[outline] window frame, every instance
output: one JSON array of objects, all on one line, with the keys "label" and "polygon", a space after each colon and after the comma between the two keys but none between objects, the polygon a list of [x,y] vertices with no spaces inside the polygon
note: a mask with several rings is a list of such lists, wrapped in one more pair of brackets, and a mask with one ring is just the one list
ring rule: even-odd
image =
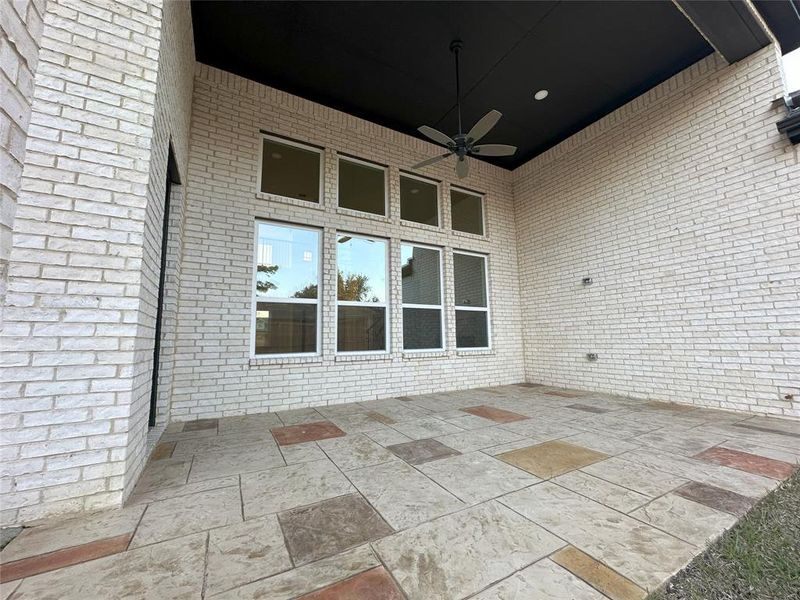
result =
[{"label": "window frame", "polygon": [[[446,340],[444,295],[444,266],[443,262],[444,248],[435,246],[408,241],[401,241],[400,245],[401,249],[401,260],[400,264],[401,274],[400,299],[401,311],[404,319],[403,309],[407,308],[430,309],[438,309],[440,313],[441,346],[437,348],[406,349],[404,335],[402,338],[402,352],[408,353],[442,352],[446,350],[447,346]],[[417,247],[437,251],[439,254],[439,269],[440,301],[440,305],[431,305],[407,303],[403,300],[402,285],[402,246]]]},{"label": "window frame", "polygon": [[[335,354],[339,356],[366,356],[389,355],[391,351],[390,345],[391,341],[390,320],[389,316],[391,301],[391,239],[377,236],[355,233],[349,231],[336,229],[334,236],[335,242],[337,244],[335,256],[335,271],[337,279],[334,318],[334,342]],[[339,271],[338,248],[338,240],[340,236],[345,236],[382,242],[385,244],[384,268],[385,290],[385,301],[381,303],[375,302],[340,301],[338,297],[338,275]],[[340,351],[338,347],[338,318],[340,306],[355,306],[384,308],[384,315],[385,349],[379,350]]]},{"label": "window frame", "polygon": [[[321,356],[322,348],[322,311],[321,299],[323,291],[323,242],[324,232],[322,228],[291,223],[282,221],[256,218],[254,230],[254,243],[252,261],[251,301],[251,320],[250,353],[251,359],[277,359],[317,357]],[[262,223],[311,231],[318,233],[317,251],[318,255],[317,264],[317,299],[301,298],[273,298],[265,301],[262,296],[260,302],[269,302],[277,304],[313,304],[317,306],[316,315],[316,348],[314,352],[256,354],[256,341],[257,305],[259,301],[259,297],[256,292],[258,256],[259,227]]]},{"label": "window frame", "polygon": [[[452,252],[453,258],[453,288],[455,344],[457,352],[487,351],[493,349],[492,336],[491,313],[490,307],[491,301],[489,282],[489,255],[481,253],[463,250],[454,249]],[[484,263],[484,281],[486,301],[486,307],[463,306],[456,304],[455,295],[456,276],[455,269],[455,261],[454,256],[457,254],[478,257],[483,259]],[[463,347],[458,346],[458,338],[456,313],[460,310],[465,311],[482,312],[486,312],[487,334],[487,346]]]},{"label": "window frame", "polygon": [[398,192],[401,188],[401,183],[400,179],[404,177],[417,180],[434,186],[436,190],[436,205],[437,225],[432,225],[402,218],[402,195],[398,193],[400,201],[399,203],[400,219],[401,223],[416,226],[420,225],[427,227],[438,229],[442,229],[443,225],[442,205],[441,196],[441,182],[436,180],[403,171],[400,171],[398,181]]},{"label": "window frame", "polygon": [[[256,189],[258,193],[280,198],[303,202],[313,206],[324,207],[324,193],[325,155],[324,148],[287,138],[274,134],[266,133],[262,131],[260,134],[260,138],[257,168],[257,176]],[[264,144],[265,139],[281,144],[317,153],[319,156],[319,190],[317,203],[311,200],[267,192],[262,190],[263,174]]]},{"label": "window frame", "polygon": [[[389,171],[388,166],[343,154],[337,154],[336,201],[336,209],[347,211],[375,218],[385,219],[389,219]],[[384,210],[383,214],[374,213],[357,209],[341,206],[340,201],[340,166],[342,161],[345,161],[375,169],[382,170],[384,175]]]},{"label": "window frame", "polygon": [[[465,188],[451,185],[449,190],[450,194],[450,231],[460,235],[461,234],[485,238],[487,237],[486,208],[486,194]],[[482,233],[478,234],[472,232],[468,232],[456,229],[453,226],[453,217],[452,194],[453,191],[479,198],[481,205],[481,225]]]}]

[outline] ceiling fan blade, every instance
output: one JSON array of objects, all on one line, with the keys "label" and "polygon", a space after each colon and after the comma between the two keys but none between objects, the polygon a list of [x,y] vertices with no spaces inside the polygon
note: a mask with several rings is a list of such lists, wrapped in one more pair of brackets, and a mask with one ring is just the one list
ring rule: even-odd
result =
[{"label": "ceiling fan blade", "polygon": [[470,152],[477,156],[492,156],[496,157],[503,156],[510,156],[516,153],[517,149],[515,146],[502,144],[484,144],[482,145],[473,146],[470,150]]},{"label": "ceiling fan blade", "polygon": [[411,167],[412,169],[416,170],[435,163],[440,161],[450,156],[453,152],[450,152],[422,161],[416,164]]},{"label": "ceiling fan blade", "polygon": [[418,128],[418,131],[430,139],[447,147],[455,146],[456,142],[451,138],[445,134],[431,127],[424,125]]},{"label": "ceiling fan blade", "polygon": [[474,143],[486,135],[496,124],[503,114],[496,110],[491,110],[475,124],[469,132],[466,137]]},{"label": "ceiling fan blade", "polygon": [[463,179],[468,176],[469,172],[469,165],[468,161],[466,157],[460,157],[457,162],[456,167],[456,172],[458,177]]}]

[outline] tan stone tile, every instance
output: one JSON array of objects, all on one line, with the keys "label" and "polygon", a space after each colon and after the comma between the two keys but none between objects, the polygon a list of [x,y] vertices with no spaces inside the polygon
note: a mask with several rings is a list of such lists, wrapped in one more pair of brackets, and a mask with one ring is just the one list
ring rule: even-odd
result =
[{"label": "tan stone tile", "polygon": [[469,452],[516,441],[524,437],[501,427],[495,426],[493,427],[488,427],[477,430],[465,431],[459,432],[435,438],[442,443],[462,453]]},{"label": "tan stone tile", "polygon": [[282,454],[287,465],[296,464],[321,460],[328,460],[327,456],[320,448],[316,442],[307,442],[285,446],[280,446],[279,449]]},{"label": "tan stone tile", "polygon": [[551,558],[556,563],[586,582],[612,600],[640,600],[647,595],[646,591],[600,562],[571,545],[554,553]]},{"label": "tan stone tile", "polygon": [[177,442],[163,442],[157,444],[150,457],[150,460],[153,461],[161,460],[171,458],[175,448]]},{"label": "tan stone tile", "polygon": [[197,493],[221,488],[235,486],[238,490],[239,480],[238,476],[229,476],[176,486],[161,488],[157,488],[149,491],[143,492],[136,491],[128,501],[128,505],[144,504]]},{"label": "tan stone tile", "polygon": [[312,562],[388,535],[395,532],[372,507],[358,494],[350,494],[326,500],[316,504],[287,511],[278,515],[288,549],[295,565],[301,565]]},{"label": "tan stone tile", "polygon": [[78,600],[124,598],[140,598],[144,600],[195,600],[201,596],[203,581],[202,575],[206,548],[206,533],[201,533],[176,539],[83,563],[24,579],[14,594],[14,600]]},{"label": "tan stone tile", "polygon": [[493,501],[424,523],[375,542],[373,547],[410,600],[429,600],[433,598],[462,598],[475,593],[549,554],[563,545],[563,541],[512,511]]},{"label": "tan stone tile", "polygon": [[293,567],[288,554],[278,520],[274,515],[265,517],[211,530],[209,534],[209,545],[206,570],[206,595],[212,595],[241,586],[257,579],[268,577]]},{"label": "tan stone tile", "polygon": [[610,459],[584,467],[581,470],[592,475],[621,486],[652,497],[656,497],[668,492],[688,482],[688,479],[640,464],[624,460],[620,457],[615,457]]},{"label": "tan stone tile", "polygon": [[138,547],[217,527],[221,527],[242,521],[241,503],[239,491],[235,486],[218,489],[156,502],[149,505],[131,543],[132,548]]},{"label": "tan stone tile", "polygon": [[186,483],[191,465],[191,460],[180,458],[170,458],[148,463],[137,482],[135,489],[136,493],[142,493],[157,489],[171,486],[182,485]]},{"label": "tan stone tile", "polygon": [[396,456],[391,452],[362,434],[354,434],[345,437],[319,441],[318,445],[337,466],[344,471],[360,468],[393,460],[397,460]]},{"label": "tan stone tile", "polygon": [[593,463],[609,458],[608,455],[575,445],[559,441],[552,441],[534,446],[511,451],[497,456],[497,458],[531,473],[545,479],[557,476]]},{"label": "tan stone tile", "polygon": [[299,424],[323,421],[325,420],[325,416],[313,408],[301,408],[292,410],[276,411],[274,414],[279,417],[284,426],[289,426]]},{"label": "tan stone tile", "polygon": [[188,479],[188,483],[193,483],[204,480],[212,479],[249,472],[260,471],[282,466],[285,464],[281,453],[273,442],[269,443],[235,447],[213,452],[199,454],[194,457]]},{"label": "tan stone tile", "polygon": [[200,419],[184,423],[183,432],[206,430],[212,429],[216,429],[218,424],[218,419],[213,418],[211,419]]},{"label": "tan stone tile", "polygon": [[381,564],[367,545],[355,549],[254,582],[224,593],[214,596],[215,600],[290,600],[354,576]]},{"label": "tan stone tile", "polygon": [[574,575],[549,559],[543,559],[475,595],[471,600],[606,600],[606,597],[598,592]]},{"label": "tan stone tile", "polygon": [[408,421],[400,422],[392,426],[393,429],[414,440],[429,438],[455,433],[464,432],[461,428],[434,417],[423,417]]}]

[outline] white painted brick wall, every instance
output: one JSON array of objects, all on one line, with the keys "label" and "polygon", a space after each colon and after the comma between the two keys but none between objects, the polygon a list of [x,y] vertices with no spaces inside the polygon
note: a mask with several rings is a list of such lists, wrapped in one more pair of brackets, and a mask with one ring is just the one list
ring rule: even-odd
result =
[{"label": "white painted brick wall", "polygon": [[[474,161],[472,175],[460,184],[486,193],[487,238],[450,232],[449,182],[455,182],[453,161],[445,161],[426,173],[442,181],[443,228],[402,224],[399,218],[399,170],[438,152],[439,148],[379,126],[206,66],[199,67],[195,84],[188,194],[172,406],[172,419],[183,420],[444,390],[517,382],[523,379],[514,219],[510,172]],[[322,299],[322,358],[250,360],[252,259],[255,218],[274,219],[324,228]],[[335,356],[334,330],[335,276],[335,229],[391,238],[391,353],[385,357]],[[447,351],[437,355],[403,355],[401,349],[400,240],[443,246]],[[319,208],[302,201],[279,201],[256,191],[261,129],[325,147],[325,196]],[[451,250],[455,247],[489,254],[493,349],[489,352],[456,352],[455,345]],[[336,207],[337,151],[389,165],[390,205],[388,218],[362,216]]]},{"label": "white painted brick wall", "polygon": [[[698,63],[514,171],[527,380],[707,406],[800,417],[800,171],[798,151],[774,128],[784,109],[772,103],[783,93],[776,49],[769,47],[730,67],[714,55]],[[599,360],[591,364],[585,357],[586,352],[598,352]],[[591,276],[595,283],[587,288],[580,284],[583,276]]]},{"label": "white painted brick wall", "polygon": [[[144,461],[150,365],[152,361],[155,251],[160,248],[167,143],[171,139],[179,159],[186,163],[193,57],[189,3],[167,3],[162,44],[162,0],[51,0],[46,7],[22,179],[14,223],[4,322],[0,336],[2,411],[2,523],[21,522],[52,514],[118,505],[135,481]],[[158,73],[169,82],[156,94]]]}]

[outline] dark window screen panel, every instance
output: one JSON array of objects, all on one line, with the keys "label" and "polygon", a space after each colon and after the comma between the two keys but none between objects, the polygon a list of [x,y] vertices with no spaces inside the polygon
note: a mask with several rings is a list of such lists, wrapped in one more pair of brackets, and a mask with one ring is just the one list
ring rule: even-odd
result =
[{"label": "dark window screen panel", "polygon": [[452,229],[458,231],[482,235],[484,234],[483,221],[483,210],[482,205],[483,201],[480,196],[469,194],[455,190],[451,190],[451,199]]},{"label": "dark window screen panel", "polygon": [[340,159],[338,176],[339,206],[341,207],[379,215],[385,215],[385,198],[386,190],[384,169],[377,167],[372,167]]},{"label": "dark window screen panel", "polygon": [[402,296],[403,302],[407,304],[441,305],[440,276],[440,254],[438,250],[407,245],[403,245],[401,249],[401,262]]},{"label": "dark window screen panel", "polygon": [[454,265],[454,282],[455,306],[480,307],[487,307],[486,294],[485,257],[453,253]]},{"label": "dark window screen panel", "polygon": [[435,184],[400,175],[401,219],[434,226],[438,226],[438,190]]},{"label": "dark window screen panel", "polygon": [[261,191],[267,193],[319,203],[320,183],[320,153],[267,139],[264,139],[263,146],[261,184]]},{"label": "dark window screen panel", "polygon": [[458,348],[483,348],[488,347],[488,313],[483,311],[470,311],[456,310],[456,339]]},{"label": "dark window screen panel", "polygon": [[436,309],[403,308],[403,348],[409,350],[436,349],[442,349],[441,311]]},{"label": "dark window screen panel", "polygon": [[317,308],[316,304],[257,302],[256,316],[255,354],[270,354],[313,353],[317,351]]},{"label": "dark window screen panel", "polygon": [[341,352],[386,351],[385,307],[351,306],[340,306],[338,307],[337,328],[337,350]]}]

